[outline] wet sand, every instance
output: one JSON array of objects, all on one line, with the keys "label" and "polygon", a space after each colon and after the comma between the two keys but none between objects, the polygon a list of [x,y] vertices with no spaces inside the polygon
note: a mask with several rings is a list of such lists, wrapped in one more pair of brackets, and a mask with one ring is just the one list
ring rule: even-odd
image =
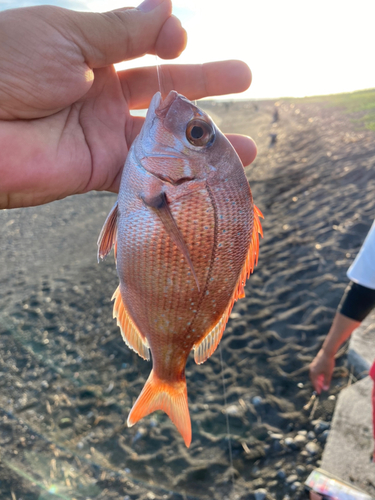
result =
[{"label": "wet sand", "polygon": [[[258,142],[258,159],[246,170],[255,202],[265,215],[258,267],[246,286],[246,298],[236,303],[221,344],[222,366],[219,349],[206,363],[198,367],[191,358],[186,369],[193,434],[191,449],[186,449],[180,436],[166,416],[159,411],[128,430],[125,420],[152,367],[125,346],[112,316],[111,296],[118,283],[112,256],[99,266],[96,261],[96,240],[104,220],[116,197],[99,192],[64,200],[42,207],[0,212],[0,348],[0,497],[32,500],[41,498],[98,499],[254,499],[254,490],[271,498],[300,498],[303,480],[320,462],[338,392],[349,383],[344,349],[340,352],[331,390],[314,404],[307,366],[319,349],[347,283],[346,272],[367,233],[375,213],[375,132],[364,129],[341,109],[302,100],[278,101],[279,121],[273,122],[275,102],[206,102],[204,106],[217,117],[223,131],[249,134]],[[226,415],[228,415],[233,461],[232,469],[228,447]],[[227,406],[224,402],[222,375],[225,379]]]}]

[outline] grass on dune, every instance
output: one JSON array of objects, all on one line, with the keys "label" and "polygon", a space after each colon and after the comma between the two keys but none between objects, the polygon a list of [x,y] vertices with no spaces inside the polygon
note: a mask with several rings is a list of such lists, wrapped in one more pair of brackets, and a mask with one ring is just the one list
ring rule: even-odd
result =
[{"label": "grass on dune", "polygon": [[371,130],[375,130],[375,89],[367,89],[369,90],[358,91],[350,93],[335,94],[324,96],[316,96],[304,98],[304,102],[313,102],[326,103],[327,106],[342,107],[348,114],[360,113],[361,117],[353,117],[353,120],[359,124],[363,124],[364,127]]}]

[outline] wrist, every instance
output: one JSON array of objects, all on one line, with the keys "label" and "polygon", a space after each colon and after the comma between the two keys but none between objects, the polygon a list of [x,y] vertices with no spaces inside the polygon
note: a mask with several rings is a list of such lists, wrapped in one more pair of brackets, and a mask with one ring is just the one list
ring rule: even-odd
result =
[{"label": "wrist", "polygon": [[322,347],[320,350],[321,355],[327,358],[333,359],[335,357],[337,350],[335,347],[336,346],[324,345],[324,343]]}]

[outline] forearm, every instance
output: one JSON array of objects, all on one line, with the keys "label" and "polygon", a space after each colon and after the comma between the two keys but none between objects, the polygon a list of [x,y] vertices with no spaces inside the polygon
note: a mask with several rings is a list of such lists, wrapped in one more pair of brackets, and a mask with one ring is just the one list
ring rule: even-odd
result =
[{"label": "forearm", "polygon": [[367,316],[375,306],[375,290],[370,289],[361,285],[351,282],[346,289],[338,308],[333,322],[322,348],[328,355],[335,355],[340,346],[349,338],[352,333],[361,323]]},{"label": "forearm", "polygon": [[323,344],[322,349],[328,356],[334,356],[337,352],[340,347],[351,335],[354,330],[360,325],[360,321],[354,320],[345,316],[337,310],[332,325],[328,334]]}]

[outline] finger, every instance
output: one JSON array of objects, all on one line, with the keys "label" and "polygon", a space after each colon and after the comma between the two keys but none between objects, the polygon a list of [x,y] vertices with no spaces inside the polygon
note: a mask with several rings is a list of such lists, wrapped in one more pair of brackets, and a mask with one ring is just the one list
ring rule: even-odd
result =
[{"label": "finger", "polygon": [[333,374],[325,374],[324,377],[324,381],[322,383],[322,388],[324,391],[328,391],[330,386],[332,375]]},{"label": "finger", "polygon": [[65,17],[59,16],[56,20],[61,30],[61,19],[65,19],[64,35],[72,40],[80,49],[89,67],[94,69],[141,56],[147,53],[155,53],[164,58],[173,58],[179,56],[186,44],[186,34],[177,18],[171,16],[172,7],[171,0],[148,0],[136,8],[126,8],[104,13],[98,13],[65,11]]},{"label": "finger", "polygon": [[324,376],[322,374],[318,376],[317,376],[314,382],[313,381],[313,385],[318,395],[321,394],[322,389],[324,389],[323,384],[323,380]]},{"label": "finger", "polygon": [[243,92],[251,85],[251,72],[249,68],[244,62],[235,60],[228,60],[195,65],[160,65],[161,90],[159,86],[159,82],[156,67],[134,68],[118,72],[124,95],[131,109],[140,109],[147,108],[152,97],[160,89],[164,97],[171,90],[175,90],[191,100],[199,99],[204,97]]},{"label": "finger", "polygon": [[148,53],[156,54],[163,59],[172,59],[178,57],[185,48],[187,41],[187,36],[186,31],[182,28],[180,20],[172,15],[164,24],[161,32],[157,39],[154,50],[149,50]]},{"label": "finger", "polygon": [[236,134],[226,134],[227,137],[232,144],[240,158],[242,162],[245,167],[251,164],[254,160],[257,154],[257,148],[255,142],[250,137],[242,135]]},{"label": "finger", "polygon": [[317,374],[313,364],[309,366],[309,376],[314,389],[318,394],[320,394],[322,387],[323,375],[321,375]]}]

